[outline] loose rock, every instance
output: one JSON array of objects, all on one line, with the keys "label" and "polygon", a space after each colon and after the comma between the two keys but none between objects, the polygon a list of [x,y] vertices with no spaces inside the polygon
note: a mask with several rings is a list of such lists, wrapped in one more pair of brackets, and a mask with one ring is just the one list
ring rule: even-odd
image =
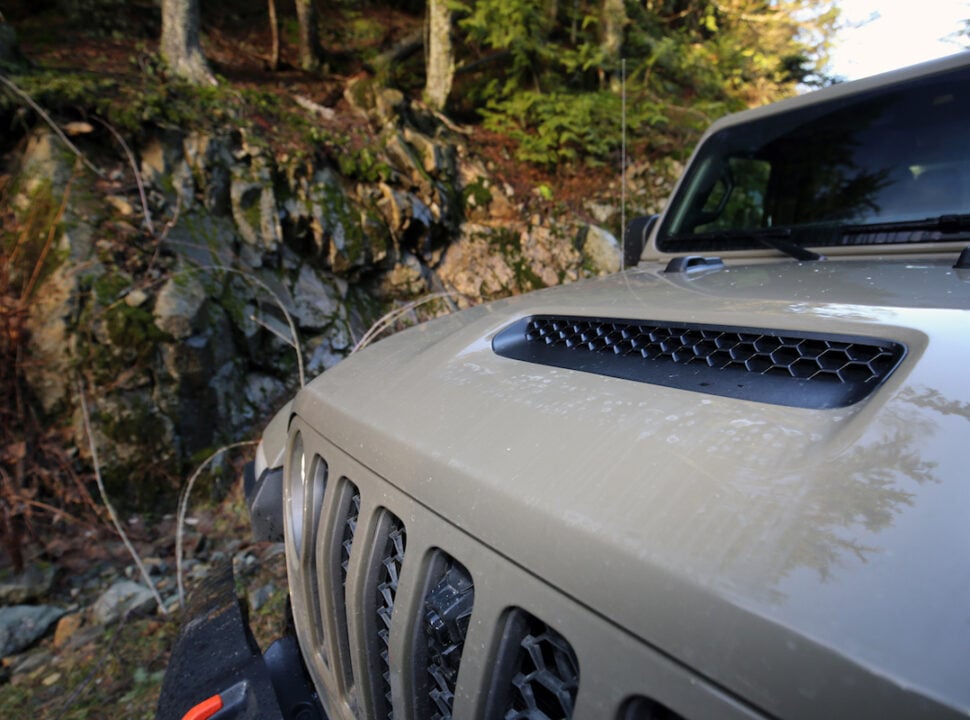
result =
[{"label": "loose rock", "polygon": [[20,574],[0,579],[0,605],[14,605],[23,604],[45,596],[51,588],[57,570],[53,565],[41,566],[34,565],[27,568]]},{"label": "loose rock", "polygon": [[155,604],[154,596],[148,588],[136,582],[128,580],[119,580],[100,596],[94,605],[92,611],[95,622],[101,625],[108,625],[114,623],[127,613],[133,612],[137,613],[150,611]]},{"label": "loose rock", "polygon": [[45,635],[49,629],[64,613],[62,609],[52,606],[41,606],[18,605],[0,608],[0,657],[6,657],[22,651]]}]

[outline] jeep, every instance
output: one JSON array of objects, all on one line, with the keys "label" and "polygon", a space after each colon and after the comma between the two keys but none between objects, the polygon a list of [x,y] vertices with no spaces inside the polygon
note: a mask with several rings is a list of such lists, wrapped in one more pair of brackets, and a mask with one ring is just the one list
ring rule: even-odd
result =
[{"label": "jeep", "polygon": [[630,222],[623,240],[634,265],[621,273],[493,302],[410,328],[359,352],[309,383],[265,431],[246,485],[257,537],[283,540],[299,659],[291,666],[308,674],[299,711],[330,718],[701,720],[705,718],[946,718],[970,716],[970,473],[964,460],[970,431],[970,52],[824,90],[720,119],[703,136],[661,215]]}]

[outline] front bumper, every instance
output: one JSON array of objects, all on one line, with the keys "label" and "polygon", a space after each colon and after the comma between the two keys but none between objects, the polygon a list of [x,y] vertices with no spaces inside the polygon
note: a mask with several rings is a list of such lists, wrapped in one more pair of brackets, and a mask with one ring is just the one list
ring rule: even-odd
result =
[{"label": "front bumper", "polygon": [[309,681],[295,636],[288,635],[272,644],[265,654],[261,653],[249,627],[242,605],[236,596],[231,562],[226,562],[215,569],[191,594],[185,617],[164,678],[155,720],[327,720]]}]

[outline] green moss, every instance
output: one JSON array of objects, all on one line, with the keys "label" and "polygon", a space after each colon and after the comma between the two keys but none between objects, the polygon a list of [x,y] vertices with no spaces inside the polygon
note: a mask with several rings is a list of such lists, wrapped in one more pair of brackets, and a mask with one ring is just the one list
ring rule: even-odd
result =
[{"label": "green moss", "polygon": [[365,182],[387,181],[391,176],[393,169],[368,147],[363,147],[358,149],[353,149],[337,154],[336,158],[341,174],[346,177]]},{"label": "green moss", "polygon": [[121,292],[131,286],[131,278],[121,273],[116,272],[103,274],[95,280],[94,285],[95,296],[98,302],[105,305],[111,304],[120,297]]},{"label": "green moss", "polygon": [[547,286],[545,282],[537,275],[529,264],[523,259],[520,258],[512,264],[512,268],[515,274],[518,289],[525,292],[543,288]]},{"label": "green moss", "polygon": [[247,224],[259,235],[262,225],[262,214],[258,195],[255,200],[246,206],[242,208],[243,212],[243,216]]},{"label": "green moss", "polygon": [[125,403],[113,408],[111,412],[97,412],[93,419],[111,447],[128,449],[126,454],[111,461],[103,461],[101,469],[108,494],[126,510],[171,507],[176,488],[173,480],[177,469],[172,461],[173,452],[165,424],[158,415],[158,408],[146,396],[127,394]]},{"label": "green moss", "polygon": [[483,208],[489,205],[492,201],[492,194],[488,187],[488,180],[485,178],[478,178],[474,182],[467,185],[463,188],[461,195],[463,207],[473,206],[479,208]]},{"label": "green moss", "polygon": [[521,236],[514,232],[503,228],[494,233],[490,239],[493,246],[504,258],[513,272],[515,277],[514,287],[507,289],[511,291],[526,292],[547,287],[547,285],[532,268],[528,261],[524,258],[522,253]]},{"label": "green moss", "polygon": [[158,328],[151,312],[142,307],[131,307],[122,302],[112,308],[107,315],[107,327],[112,344],[117,348],[131,361],[141,363],[153,356],[159,343],[172,340],[170,336]]},{"label": "green moss", "polygon": [[490,243],[500,252],[508,258],[511,254],[517,254],[521,252],[521,236],[513,231],[503,227],[499,229],[490,236]]},{"label": "green moss", "polygon": [[247,306],[250,300],[250,296],[239,290],[232,277],[225,284],[222,292],[218,298],[218,303],[226,312],[235,327],[240,328],[246,327],[250,322],[247,311]]}]

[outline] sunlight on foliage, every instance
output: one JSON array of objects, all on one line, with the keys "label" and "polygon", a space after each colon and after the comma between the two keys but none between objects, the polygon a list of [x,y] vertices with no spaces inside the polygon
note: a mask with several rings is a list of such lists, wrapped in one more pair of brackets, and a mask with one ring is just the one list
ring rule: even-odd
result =
[{"label": "sunlight on foliage", "polygon": [[[517,158],[544,166],[579,159],[604,162],[620,144],[621,93],[625,90],[630,101],[630,130],[642,141],[667,122],[673,111],[699,112],[698,129],[720,114],[762,104],[793,94],[799,85],[825,84],[824,69],[839,10],[831,3],[814,0],[652,0],[645,2],[533,2],[529,0],[455,0],[457,26],[464,34],[465,65],[476,71],[464,96],[477,100],[476,109],[490,129],[509,134],[518,144]],[[621,59],[626,62],[625,88],[620,77]]]}]

